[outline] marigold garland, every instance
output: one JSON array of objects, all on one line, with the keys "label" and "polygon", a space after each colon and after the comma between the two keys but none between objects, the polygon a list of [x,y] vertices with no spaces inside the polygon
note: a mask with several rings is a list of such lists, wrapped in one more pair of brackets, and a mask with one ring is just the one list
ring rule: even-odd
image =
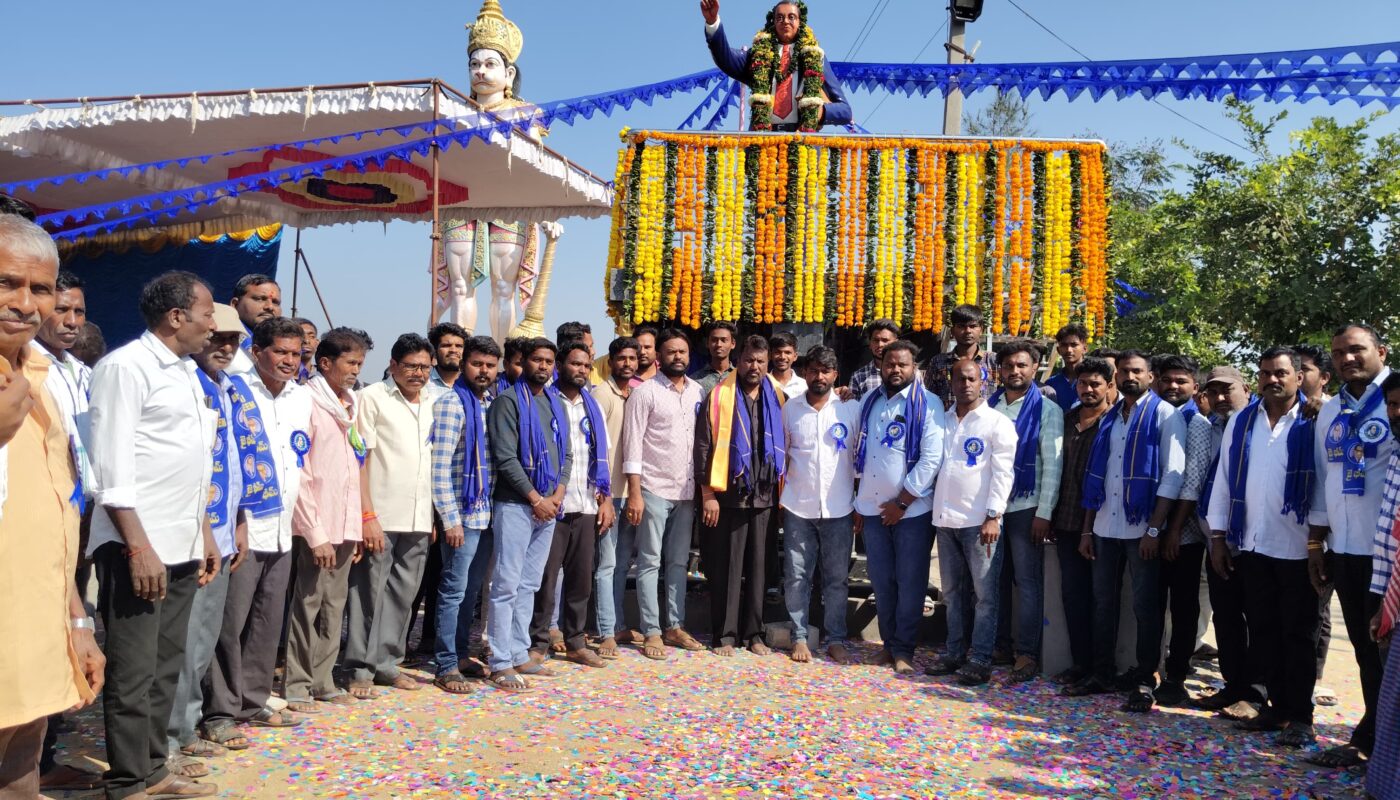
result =
[{"label": "marigold garland", "polygon": [[997,333],[1050,335],[1071,319],[1083,322],[1096,338],[1108,323],[1107,188],[1102,147],[1099,143],[1012,140],[982,141],[770,134],[762,137],[641,131],[626,132],[615,175],[616,196],[604,275],[606,288],[618,287],[621,300],[609,305],[615,319],[636,323],[665,320],[696,328],[713,319],[862,326],[875,317],[889,317],[918,331],[941,330],[947,308],[961,302],[984,306]]}]

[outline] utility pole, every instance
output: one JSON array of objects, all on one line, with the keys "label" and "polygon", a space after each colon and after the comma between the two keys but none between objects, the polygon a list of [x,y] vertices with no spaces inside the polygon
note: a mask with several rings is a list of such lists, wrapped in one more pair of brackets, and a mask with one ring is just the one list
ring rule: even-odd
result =
[{"label": "utility pole", "polygon": [[[965,63],[965,33],[966,23],[956,15],[950,2],[949,13],[948,39],[945,48],[947,52],[947,64],[952,65],[960,65]],[[945,103],[943,131],[944,135],[954,136],[961,134],[961,122],[963,99],[962,91],[956,87],[955,80],[951,80],[945,95]]]}]

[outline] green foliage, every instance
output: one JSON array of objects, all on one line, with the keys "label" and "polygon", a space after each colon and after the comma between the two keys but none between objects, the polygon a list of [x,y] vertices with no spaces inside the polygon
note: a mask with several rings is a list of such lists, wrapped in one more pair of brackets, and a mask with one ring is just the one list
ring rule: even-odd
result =
[{"label": "green foliage", "polygon": [[1021,137],[1034,137],[1036,133],[1032,125],[1032,115],[1028,104],[1019,94],[1011,92],[998,92],[991,103],[975,113],[964,113],[963,130],[967,135],[980,136],[995,136],[1012,138]]}]

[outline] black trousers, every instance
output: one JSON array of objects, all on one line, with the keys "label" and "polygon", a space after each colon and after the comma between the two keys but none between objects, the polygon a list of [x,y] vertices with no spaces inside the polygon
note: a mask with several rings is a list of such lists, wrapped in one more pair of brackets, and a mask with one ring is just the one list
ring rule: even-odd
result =
[{"label": "black trousers", "polygon": [[1329,574],[1342,608],[1343,618],[1359,670],[1365,709],[1365,713],[1353,732],[1350,744],[1369,754],[1375,742],[1375,716],[1382,676],[1382,662],[1378,644],[1371,640],[1369,630],[1370,620],[1380,608],[1381,597],[1370,592],[1372,557],[1368,555],[1353,555],[1330,553],[1329,558]]},{"label": "black trousers", "polygon": [[183,664],[190,610],[198,586],[196,561],[167,568],[167,592],[164,600],[148,601],[138,599],[133,592],[128,562],[121,544],[108,542],[95,552],[99,581],[99,606],[106,632],[106,683],[103,694],[106,750],[110,767],[104,776],[108,798],[122,798],[142,792],[169,775],[166,765],[168,740],[167,732],[180,670]]},{"label": "black trousers", "polygon": [[1242,553],[1236,561],[1236,576],[1244,581],[1250,646],[1260,652],[1269,707],[1285,721],[1308,724],[1313,722],[1312,694],[1316,681],[1316,652],[1319,624],[1317,609],[1317,594],[1310,583],[1306,559],[1286,560],[1253,553]]},{"label": "black trousers", "polygon": [[1136,665],[1132,671],[1138,679],[1156,688],[1155,678],[1161,650],[1161,614],[1159,607],[1160,559],[1144,560],[1140,553],[1140,539],[1120,539],[1095,535],[1095,558],[1092,566],[1095,604],[1094,621],[1094,667],[1097,677],[1104,682],[1113,682],[1116,672],[1116,646],[1118,638],[1123,575],[1126,567],[1131,585],[1132,604],[1136,622]]},{"label": "black trousers", "polygon": [[1218,651],[1218,664],[1225,683],[1224,690],[1247,697],[1264,685],[1264,670],[1261,664],[1261,652],[1251,642],[1247,617],[1247,591],[1237,563],[1236,570],[1229,580],[1222,578],[1212,569],[1207,571],[1207,580]]},{"label": "black trousers", "polygon": [[583,650],[586,646],[586,628],[589,602],[592,594],[594,561],[598,535],[595,514],[570,513],[556,522],[550,551],[539,590],[535,594],[531,626],[532,649],[548,652],[550,644],[549,636],[560,572],[563,571],[563,588],[560,600],[560,627],[568,650]]},{"label": "black trousers", "polygon": [[1172,682],[1183,682],[1190,673],[1190,658],[1194,651],[1197,626],[1200,612],[1199,589],[1200,575],[1207,544],[1202,542],[1180,546],[1178,558],[1172,562],[1160,558],[1159,602],[1163,626],[1169,610],[1172,624],[1165,665],[1165,680]]},{"label": "black trousers", "polygon": [[765,593],[767,544],[773,508],[725,508],[721,507],[716,528],[702,527],[702,540],[709,571],[706,575],[709,587],[711,602],[712,645],[744,645],[763,636],[762,612]]},{"label": "black trousers", "polygon": [[1093,667],[1093,623],[1094,607],[1093,584],[1093,563],[1078,553],[1081,531],[1056,530],[1055,534],[1061,583],[1061,596],[1066,624],[1073,667],[1087,673]]},{"label": "black trousers", "polygon": [[265,707],[273,688],[278,648],[283,628],[293,561],[292,552],[267,552],[251,551],[239,568],[228,577],[229,583],[220,632],[206,680],[204,718],[207,724],[246,721]]}]

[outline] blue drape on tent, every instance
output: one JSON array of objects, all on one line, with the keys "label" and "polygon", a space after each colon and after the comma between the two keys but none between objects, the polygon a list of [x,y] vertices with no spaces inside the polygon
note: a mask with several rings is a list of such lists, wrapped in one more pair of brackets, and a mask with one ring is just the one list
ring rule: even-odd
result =
[{"label": "blue drape on tent", "polygon": [[211,243],[198,239],[169,244],[151,253],[134,243],[123,251],[107,250],[94,254],[84,251],[70,253],[61,266],[83,279],[89,320],[101,327],[109,348],[114,348],[138,337],[145,329],[138,307],[140,291],[149,280],[169,270],[193,271],[211,285],[215,302],[229,302],[238,278],[247,274],[262,273],[275,278],[282,232],[280,228],[270,240],[265,240],[255,233],[242,242],[226,235]]}]

